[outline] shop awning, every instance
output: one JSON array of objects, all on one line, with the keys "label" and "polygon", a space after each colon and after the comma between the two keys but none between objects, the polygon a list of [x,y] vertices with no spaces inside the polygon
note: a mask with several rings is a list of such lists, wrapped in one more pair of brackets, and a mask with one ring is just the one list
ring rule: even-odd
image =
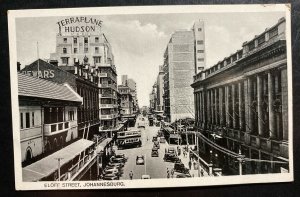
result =
[{"label": "shop awning", "polygon": [[98,153],[102,151],[104,151],[105,147],[112,141],[112,138],[107,138],[104,140],[97,146],[96,151]]},{"label": "shop awning", "polygon": [[94,142],[89,140],[81,139],[60,150],[34,163],[30,165],[23,168],[22,171],[22,177],[24,182],[32,182],[41,180],[41,179],[50,175],[56,171],[58,167],[58,163],[57,158],[62,158],[60,161],[60,165],[62,166],[67,163],[74,158],[83,151],[84,151],[89,147],[94,144]]}]

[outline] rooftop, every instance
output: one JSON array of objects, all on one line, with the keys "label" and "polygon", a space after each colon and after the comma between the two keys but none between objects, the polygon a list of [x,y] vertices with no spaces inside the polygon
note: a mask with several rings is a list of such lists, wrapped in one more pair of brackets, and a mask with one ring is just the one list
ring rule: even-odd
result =
[{"label": "rooftop", "polygon": [[82,97],[81,97],[67,84],[59,84],[43,79],[31,76],[26,75],[21,73],[18,73],[18,92],[19,96],[35,97],[39,98],[43,98],[66,101],[80,102],[82,102]]}]

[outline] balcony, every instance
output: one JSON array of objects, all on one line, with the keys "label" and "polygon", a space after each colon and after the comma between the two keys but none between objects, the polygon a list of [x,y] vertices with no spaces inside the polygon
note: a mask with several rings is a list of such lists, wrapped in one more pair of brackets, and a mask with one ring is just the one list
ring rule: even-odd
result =
[{"label": "balcony", "polygon": [[107,120],[117,118],[117,114],[110,114],[108,115],[100,115],[100,119],[103,120]]},{"label": "balcony", "polygon": [[98,73],[98,77],[100,78],[103,77],[101,78],[107,77],[107,73]]},{"label": "balcony", "polygon": [[47,136],[55,135],[56,134],[67,131],[72,126],[76,125],[76,122],[78,121],[67,121],[65,122],[61,122],[49,124],[44,124],[44,134]]},{"label": "balcony", "polygon": [[114,84],[102,83],[104,84],[98,84],[98,87],[101,88],[111,88],[115,90],[117,90],[117,86]]},{"label": "balcony", "polygon": [[117,108],[118,106],[119,105],[113,104],[100,104],[100,108]]},{"label": "balcony", "polygon": [[102,98],[112,98],[116,99],[118,97],[116,95],[112,94],[99,94],[99,97]]}]

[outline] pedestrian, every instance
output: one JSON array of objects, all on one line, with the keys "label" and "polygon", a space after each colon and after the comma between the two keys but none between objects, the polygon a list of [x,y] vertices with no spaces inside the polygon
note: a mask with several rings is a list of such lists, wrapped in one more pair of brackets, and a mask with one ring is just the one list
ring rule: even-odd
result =
[{"label": "pedestrian", "polygon": [[171,171],[171,176],[173,179],[174,173],[174,167]]},{"label": "pedestrian", "polygon": [[167,178],[170,178],[170,173],[168,167],[167,170]]},{"label": "pedestrian", "polygon": [[189,170],[191,170],[191,166],[192,166],[191,160],[190,159],[188,163],[189,167]]},{"label": "pedestrian", "polygon": [[201,177],[205,176],[204,175],[204,170],[202,168],[200,172],[201,172]]},{"label": "pedestrian", "polygon": [[130,180],[134,179],[133,178],[133,172],[131,170],[129,174]]}]

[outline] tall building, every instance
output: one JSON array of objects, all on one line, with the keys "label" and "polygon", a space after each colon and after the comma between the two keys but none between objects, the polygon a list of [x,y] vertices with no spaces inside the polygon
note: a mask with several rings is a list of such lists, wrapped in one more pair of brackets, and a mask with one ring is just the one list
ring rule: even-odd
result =
[{"label": "tall building", "polygon": [[157,88],[156,86],[157,94],[157,103],[156,110],[158,111],[162,111],[164,110],[163,101],[163,87],[164,89],[163,84],[164,84],[163,77],[164,75],[163,66],[159,66],[159,73],[157,77],[156,84]]},{"label": "tall building", "polygon": [[194,38],[195,56],[195,74],[197,74],[205,68],[206,62],[206,58],[205,53],[206,55],[205,46],[205,36],[204,25],[204,21],[199,20],[194,23],[192,30],[194,34]]},{"label": "tall building", "polygon": [[121,76],[122,86],[127,86],[129,89],[132,99],[133,105],[133,109],[132,113],[136,114],[139,108],[138,105],[137,92],[137,88],[136,83],[133,79],[129,78],[128,77],[127,75],[123,75]]},{"label": "tall building", "polygon": [[194,35],[193,31],[189,30],[180,30],[173,33],[165,51],[164,58],[164,108],[167,121],[173,122],[178,119],[190,117],[193,117],[194,109],[193,90],[190,86],[193,81],[193,75],[195,74],[195,70],[194,66],[195,62],[194,53]]},{"label": "tall building", "polygon": [[[98,130],[102,133],[117,126],[117,115],[118,111],[117,106],[117,75],[116,68],[114,64],[114,58],[111,45],[104,34],[101,30],[101,21],[95,18],[91,18],[94,24],[92,27],[90,23],[85,24],[85,22],[90,20],[83,20],[80,24],[84,31],[77,32],[79,26],[77,23],[68,25],[63,21],[58,22],[59,26],[59,32],[56,37],[56,52],[51,54],[50,55],[51,62],[56,62],[59,67],[76,75],[81,76],[95,83],[98,89],[98,99],[96,102],[98,111],[98,117],[101,121],[101,125]],[[90,109],[92,106],[88,106]]]},{"label": "tall building", "polygon": [[150,98],[150,111],[152,112],[156,111],[157,107],[157,86],[156,81],[152,87],[152,90],[149,96]]},{"label": "tall building", "polygon": [[271,173],[276,173],[289,170],[288,141],[288,101],[287,58],[285,29],[286,25],[285,18],[280,18],[278,23],[256,36],[251,40],[243,43],[242,48],[235,53],[226,58],[215,65],[200,72],[195,76],[193,84],[195,99],[195,108],[196,124],[200,133],[198,133],[199,141],[199,151],[201,156],[208,162],[215,160],[211,156],[218,155],[218,164],[214,163],[217,167],[222,168],[224,174],[238,174],[240,169],[237,158],[240,158],[239,153],[248,159],[243,166],[242,174]]}]

